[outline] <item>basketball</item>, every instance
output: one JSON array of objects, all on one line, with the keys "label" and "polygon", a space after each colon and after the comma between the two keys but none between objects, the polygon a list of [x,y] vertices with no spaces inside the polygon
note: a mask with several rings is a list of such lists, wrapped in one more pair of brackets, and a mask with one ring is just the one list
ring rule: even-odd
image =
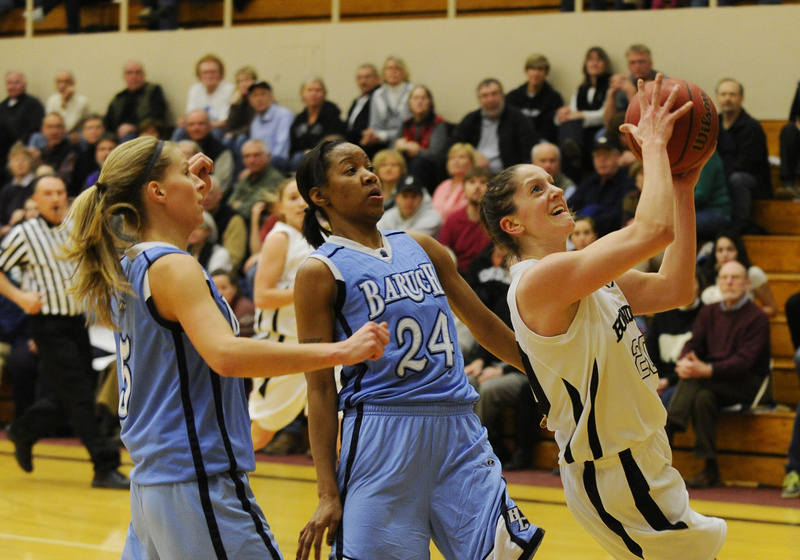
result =
[{"label": "basketball", "polygon": [[[677,175],[696,168],[709,152],[714,150],[716,146],[719,123],[715,106],[708,94],[695,84],[683,80],[670,78],[663,81],[661,95],[662,104],[676,85],[680,86],[672,111],[674,111],[688,101],[693,101],[693,105],[689,112],[675,122],[672,136],[667,145],[667,150],[672,172]],[[626,112],[626,122],[636,125],[640,118],[640,106],[637,94],[631,101]],[[639,145],[630,133],[626,133],[630,149],[637,159],[642,160],[642,153]],[[648,82],[645,87],[645,94],[651,99],[654,82]]]}]

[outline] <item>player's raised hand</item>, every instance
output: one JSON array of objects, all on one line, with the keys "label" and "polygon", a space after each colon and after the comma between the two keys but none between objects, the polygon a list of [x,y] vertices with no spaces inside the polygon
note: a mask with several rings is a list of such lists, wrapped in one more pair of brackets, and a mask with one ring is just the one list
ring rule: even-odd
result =
[{"label": "player's raised hand", "polygon": [[638,82],[638,96],[633,102],[638,102],[641,116],[637,126],[627,122],[620,127],[620,131],[632,134],[639,145],[643,147],[649,142],[661,142],[666,143],[672,135],[674,124],[678,119],[689,111],[693,105],[691,101],[671,112],[680,87],[675,86],[662,104],[660,101],[662,93],[663,75],[658,73],[655,80],[652,95],[649,99],[645,92],[645,83],[641,78]]},{"label": "player's raised hand", "polygon": [[368,322],[346,340],[339,343],[344,346],[345,352],[342,363],[344,365],[352,365],[367,360],[374,360],[379,358],[383,355],[385,347],[389,342],[389,337],[388,324],[385,322],[378,324],[374,322]]},{"label": "player's raised hand", "polygon": [[201,152],[191,157],[188,161],[189,171],[198,177],[206,183],[207,190],[210,189],[210,173],[213,172],[213,160]]}]

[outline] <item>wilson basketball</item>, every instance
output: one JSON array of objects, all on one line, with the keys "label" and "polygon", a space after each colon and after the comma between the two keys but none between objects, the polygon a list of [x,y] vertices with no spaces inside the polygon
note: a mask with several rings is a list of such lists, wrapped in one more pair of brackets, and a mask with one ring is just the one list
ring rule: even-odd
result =
[{"label": "wilson basketball", "polygon": [[[708,153],[716,148],[719,123],[715,106],[708,94],[696,85],[684,80],[670,78],[663,81],[661,95],[661,103],[665,100],[676,84],[680,86],[672,111],[679,108],[687,101],[693,101],[693,106],[690,111],[675,122],[672,136],[667,145],[667,150],[672,172],[676,174],[684,173],[698,166]],[[631,101],[626,113],[626,122],[636,125],[641,117],[638,94]],[[633,154],[641,161],[642,156],[640,147],[631,134],[627,133],[628,143]],[[651,99],[654,82],[648,82],[645,87],[645,94]]]}]

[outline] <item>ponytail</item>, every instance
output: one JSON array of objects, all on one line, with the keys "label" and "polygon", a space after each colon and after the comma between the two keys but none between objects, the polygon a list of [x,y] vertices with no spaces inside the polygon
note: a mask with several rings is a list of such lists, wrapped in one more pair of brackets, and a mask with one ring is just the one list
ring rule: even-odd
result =
[{"label": "ponytail", "polygon": [[131,292],[131,288],[122,271],[118,257],[118,237],[112,226],[110,217],[102,209],[102,188],[95,185],[83,192],[73,203],[70,214],[72,228],[68,244],[65,249],[65,257],[75,263],[76,267],[71,287],[71,293],[89,309],[92,317],[98,324],[113,329],[117,328],[112,313],[112,299],[115,293]]},{"label": "ponytail", "polygon": [[162,179],[171,161],[170,150],[164,150],[166,143],[151,137],[142,137],[122,144],[113,150],[104,164],[97,184],[84,191],[74,202],[68,218],[72,225],[64,256],[76,265],[70,292],[91,311],[92,318],[100,325],[113,329],[117,328],[112,304],[114,296],[133,292],[119,262],[120,253],[138,240],[138,234],[146,219],[142,187],[150,181]]},{"label": "ponytail", "polygon": [[307,204],[306,214],[303,221],[302,232],[305,238],[313,247],[317,248],[325,242],[323,232],[330,236],[330,231],[323,227],[320,222],[320,218],[327,220],[327,216],[322,208],[316,205],[311,198],[310,193],[311,189],[324,187],[327,183],[327,174],[329,167],[328,155],[337,146],[346,142],[342,140],[332,140],[319,143],[316,147],[304,155],[297,169],[296,178],[299,192]]},{"label": "ponytail", "polygon": [[312,203],[306,208],[302,228],[302,234],[311,245],[316,249],[325,242],[325,235],[330,236],[331,232],[322,226],[318,217],[318,213],[323,217],[325,217],[323,210]]}]

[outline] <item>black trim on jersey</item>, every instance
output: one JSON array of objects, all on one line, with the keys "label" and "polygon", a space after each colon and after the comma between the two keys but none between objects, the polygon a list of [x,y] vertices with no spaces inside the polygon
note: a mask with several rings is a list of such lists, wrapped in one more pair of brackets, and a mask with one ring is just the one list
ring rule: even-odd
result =
[{"label": "black trim on jersey", "polygon": [[278,332],[278,314],[280,310],[280,308],[276,309],[273,315],[271,328],[272,326],[272,332]]},{"label": "black trim on jersey", "polygon": [[524,369],[535,398],[536,405],[539,411],[543,416],[547,416],[551,407],[551,404],[536,376],[529,358],[518,342],[517,347],[520,354]]},{"label": "black trim on jersey", "polygon": [[[363,362],[349,367],[348,369],[354,372],[353,375],[348,377],[348,381],[354,379],[353,393],[345,399],[345,408],[350,408],[353,406],[352,401],[359,393],[361,389],[361,383],[368,370],[368,366]],[[344,387],[344,380],[343,385]]]},{"label": "black trim on jersey", "polygon": [[[359,440],[364,414],[363,407],[363,403],[358,403],[355,408],[356,412],[356,417],[354,420],[354,425],[348,453],[347,461],[345,467],[345,473],[342,488],[340,494],[340,499],[343,512],[347,495],[348,485],[351,475]],[[337,560],[343,560],[343,532],[344,518],[342,517],[339,524],[336,537],[337,550],[336,552]]]},{"label": "black trim on jersey", "polygon": [[[573,417],[576,425],[578,424],[583,413],[584,408],[581,399],[579,391],[566,380],[562,378],[562,380],[571,402],[573,411]],[[565,461],[569,464],[574,463],[574,458],[571,449],[571,439],[567,444],[564,454]]]},{"label": "black trim on jersey", "polygon": [[587,434],[590,447],[595,460],[599,459],[603,457],[603,452],[597,429],[595,412],[596,408],[596,399],[599,382],[599,373],[596,359],[594,360],[593,371],[590,380],[590,404],[591,406],[587,420]]},{"label": "black trim on jersey", "polygon": [[267,385],[270,379],[271,378],[265,378],[263,382],[257,390],[259,394],[263,397],[265,397],[266,393]]},{"label": "black trim on jersey", "polygon": [[595,508],[599,516],[606,526],[614,533],[619,536],[631,553],[640,558],[644,558],[642,548],[627,533],[622,523],[609,513],[605,509],[597,487],[595,464],[591,461],[586,461],[584,464],[583,481],[585,490],[592,504]]},{"label": "black trim on jersey", "polygon": [[204,515],[214,550],[218,559],[227,559],[220,531],[215,516],[210,496],[207,474],[205,470],[197,432],[195,424],[195,418],[190,394],[189,377],[184,344],[181,334],[173,332],[172,336],[175,347],[179,376],[181,399],[189,444],[196,475],[199,493]]},{"label": "black trim on jersey", "polygon": [[209,379],[211,386],[218,426],[230,467],[227,473],[233,482],[243,511],[249,514],[253,522],[256,533],[261,537],[273,560],[279,560],[280,556],[267,533],[259,516],[247,495],[245,482],[242,480],[238,465],[232,446],[225,419],[220,376],[215,372],[209,369]]},{"label": "black trim on jersey", "polygon": [[[153,301],[152,296],[146,300],[145,304],[153,319],[161,326],[171,331],[179,332],[183,332],[183,328],[179,322],[172,322],[162,317],[158,312]],[[146,250],[141,253],[147,262],[147,270],[145,274],[149,281],[149,269],[156,261],[151,259]],[[157,258],[159,258],[173,253],[164,253]]]},{"label": "black trim on jersey", "polygon": [[353,333],[352,329],[346,319],[342,311],[343,311],[347,296],[347,289],[345,281],[341,280],[336,280],[337,294],[334,306],[335,319],[339,322],[346,336],[350,337]]},{"label": "black trim on jersey", "polygon": [[622,466],[637,508],[651,527],[655,530],[662,531],[688,529],[688,525],[682,521],[673,524],[669,521],[650,494],[650,488],[641,470],[633,457],[630,448],[619,453]]}]

